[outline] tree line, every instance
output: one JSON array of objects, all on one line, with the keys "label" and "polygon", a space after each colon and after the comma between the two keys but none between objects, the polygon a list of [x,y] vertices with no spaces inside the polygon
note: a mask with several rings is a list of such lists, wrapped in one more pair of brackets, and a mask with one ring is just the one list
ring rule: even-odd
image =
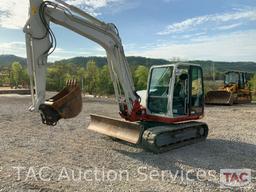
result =
[{"label": "tree line", "polygon": [[26,68],[22,67],[22,65],[18,62],[13,62],[10,67],[6,67],[1,70],[0,73],[0,86],[7,86],[12,88],[25,87],[23,86],[27,87],[29,83],[29,76]]},{"label": "tree line", "polygon": [[[95,60],[89,60],[86,64],[82,66],[78,64],[57,62],[47,68],[47,80],[46,89],[49,91],[60,91],[65,86],[65,82],[70,79],[76,79],[79,83],[83,93],[87,93],[93,95],[113,95],[114,93],[113,85],[110,76],[108,66],[107,64],[101,66],[97,66]],[[0,79],[0,86],[8,85],[15,88],[22,87],[28,87],[29,83],[29,78],[26,67],[22,67],[22,65],[18,62],[13,62],[11,66],[0,71],[1,78]],[[147,81],[149,70],[149,66],[141,64],[142,65],[131,65],[131,70],[136,90],[142,90],[147,88]],[[206,92],[213,89],[216,89],[217,84],[212,82],[213,76],[212,72],[210,70],[204,69],[205,88]],[[249,82],[250,87],[252,91],[256,92],[256,75],[254,75]],[[223,80],[224,73],[219,71],[215,71],[214,75],[214,79],[219,80]]]},{"label": "tree line", "polygon": [[[51,66],[47,70],[47,90],[52,91],[61,90],[65,86],[65,82],[70,79],[76,79],[79,83],[83,93],[87,93],[93,95],[110,95],[114,94],[114,90],[112,81],[110,75],[108,65],[106,64],[100,67],[97,66],[95,60],[91,60],[87,62],[86,67],[77,66],[79,65],[69,64],[57,63]],[[143,65],[139,65],[131,68],[136,89],[139,90],[146,89],[147,85],[147,80],[149,68]]]},{"label": "tree line", "polygon": [[[86,67],[82,67],[71,63],[65,64],[59,62],[52,65],[47,68],[47,75],[46,90],[51,91],[60,91],[65,85],[67,80],[76,79],[79,83],[83,93],[86,93],[94,95],[110,95],[114,94],[114,90],[109,71],[107,63],[101,67],[98,67],[93,59],[87,62]],[[13,62],[10,67],[6,67],[0,71],[0,86],[6,86],[14,88],[25,87],[29,87],[29,76],[26,67],[22,67],[22,65],[18,62]],[[147,80],[149,68],[142,65],[138,65],[137,67],[132,67],[132,73],[136,89],[140,90],[142,89],[146,89],[147,84]]]}]

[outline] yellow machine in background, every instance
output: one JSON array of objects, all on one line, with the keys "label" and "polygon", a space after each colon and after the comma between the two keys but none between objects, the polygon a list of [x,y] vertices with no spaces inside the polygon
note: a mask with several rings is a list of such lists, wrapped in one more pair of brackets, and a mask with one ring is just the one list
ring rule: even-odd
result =
[{"label": "yellow machine in background", "polygon": [[225,85],[221,87],[216,91],[210,91],[206,94],[205,99],[205,103],[208,104],[216,104],[231,105],[241,103],[250,103],[252,99],[251,94],[248,83],[249,78],[249,74],[247,72],[237,71],[229,71],[225,73],[224,84]]}]

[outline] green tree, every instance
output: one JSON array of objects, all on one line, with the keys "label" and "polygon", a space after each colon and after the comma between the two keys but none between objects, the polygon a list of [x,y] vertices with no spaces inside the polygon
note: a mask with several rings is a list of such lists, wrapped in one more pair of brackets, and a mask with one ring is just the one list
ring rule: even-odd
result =
[{"label": "green tree", "polygon": [[254,100],[256,100],[256,74],[254,74],[254,75],[249,82],[250,89],[252,93],[253,99]]},{"label": "green tree", "polygon": [[21,84],[21,80],[22,78],[23,72],[21,64],[17,62],[13,62],[11,66],[11,82],[16,88],[19,84],[20,82]]},{"label": "green tree", "polygon": [[66,84],[66,81],[70,79],[76,78],[76,67],[75,67],[71,64],[67,63],[69,64],[56,63],[48,68],[47,71],[47,90],[55,90],[55,91],[63,89],[63,88]]},{"label": "green tree", "polygon": [[84,84],[85,80],[86,70],[82,67],[80,67],[77,71],[76,79],[79,81],[80,81],[80,83],[81,91],[84,92],[85,91]]},{"label": "green tree", "polygon": [[134,79],[135,86],[137,90],[142,90],[147,88],[147,81],[149,69],[146,67],[142,65],[139,65],[136,69],[133,75]]},{"label": "green tree", "polygon": [[6,68],[1,68],[0,71],[0,84],[1,86],[6,85],[10,85],[11,79],[10,80],[11,71],[10,69],[5,67]]},{"label": "green tree", "polygon": [[30,82],[28,81],[30,81],[29,78],[28,72],[27,69],[22,69],[22,75],[21,80],[22,78],[22,83],[25,85],[29,85]]},{"label": "green tree", "polygon": [[97,85],[98,87],[99,79],[99,70],[97,66],[96,67],[96,62],[92,60],[88,61],[87,63],[85,77],[84,86],[85,84],[85,89],[89,94],[96,95],[98,90]]},{"label": "green tree", "polygon": [[99,80],[97,88],[98,86],[98,93],[102,95],[107,95],[105,94],[109,95],[114,93],[113,83],[110,76],[109,70],[107,65],[105,65],[100,69],[99,74],[99,78],[100,76]]},{"label": "green tree", "polygon": [[52,66],[47,69],[47,86],[46,84],[47,90],[51,91],[55,90],[56,92],[56,90],[60,90],[60,84],[62,80],[61,79],[61,75],[58,68],[56,66]]}]

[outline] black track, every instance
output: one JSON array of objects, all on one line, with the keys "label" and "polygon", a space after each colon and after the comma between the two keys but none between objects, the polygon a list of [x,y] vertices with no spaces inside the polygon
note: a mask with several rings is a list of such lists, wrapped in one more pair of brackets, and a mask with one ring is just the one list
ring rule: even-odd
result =
[{"label": "black track", "polygon": [[153,126],[145,130],[142,136],[141,143],[143,147],[144,148],[155,153],[160,153],[164,152],[187,145],[202,141],[206,139],[208,134],[208,128],[207,124],[201,122],[191,121],[193,122],[188,122],[176,124],[167,124],[155,126]]}]

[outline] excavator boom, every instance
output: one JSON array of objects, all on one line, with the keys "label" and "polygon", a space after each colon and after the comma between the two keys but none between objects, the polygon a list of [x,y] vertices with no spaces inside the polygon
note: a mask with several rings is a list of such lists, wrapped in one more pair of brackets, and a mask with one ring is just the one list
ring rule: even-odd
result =
[{"label": "excavator boom", "polygon": [[79,9],[60,0],[51,1],[37,0],[30,0],[30,16],[24,28],[26,36],[27,58],[28,68],[30,79],[31,90],[36,90],[34,95],[32,91],[32,104],[29,110],[40,112],[44,124],[55,126],[61,118],[72,118],[78,115],[82,109],[82,102],[81,91],[78,83],[74,80],[69,80],[63,90],[53,97],[46,99],[45,98],[47,59],[56,47],[56,39],[54,34],[50,27],[51,22],[67,28],[84,37],[97,43],[105,49],[107,57],[108,65],[115,92],[115,96],[119,107],[119,115],[126,120],[115,119],[103,116],[95,115],[91,115],[91,122],[88,129],[135,144],[141,145],[145,148],[157,153],[165,151],[169,149],[203,140],[207,137],[208,129],[207,125],[203,123],[190,121],[202,118],[204,110],[204,103],[203,76],[201,67],[195,64],[187,63],[168,64],[151,67],[148,82],[148,88],[145,94],[141,95],[135,89],[131,73],[125,55],[121,39],[115,25],[110,23],[105,23]]},{"label": "excavator boom", "polygon": [[[35,85],[35,95],[32,95],[32,105],[30,108],[31,111],[38,111],[41,104],[49,105],[45,101],[46,75],[47,63],[47,57],[54,51],[56,39],[50,27],[50,22],[56,23],[69,29],[101,45],[106,51],[109,69],[115,91],[116,99],[120,107],[120,111],[125,118],[134,121],[139,119],[135,116],[130,115],[140,110],[140,106],[133,106],[138,103],[139,98],[135,90],[131,74],[124,52],[121,40],[118,31],[114,24],[102,22],[79,9],[60,0],[55,1],[30,0],[30,16],[24,28],[24,31],[26,35],[26,40],[28,63],[28,67],[30,78],[31,90]],[[77,96],[78,91],[72,91],[76,89],[66,88],[63,93],[70,95],[71,92],[75,92],[73,97]],[[57,114],[64,118],[71,116],[63,113],[61,114]],[[57,103],[54,107],[58,107]]]}]

